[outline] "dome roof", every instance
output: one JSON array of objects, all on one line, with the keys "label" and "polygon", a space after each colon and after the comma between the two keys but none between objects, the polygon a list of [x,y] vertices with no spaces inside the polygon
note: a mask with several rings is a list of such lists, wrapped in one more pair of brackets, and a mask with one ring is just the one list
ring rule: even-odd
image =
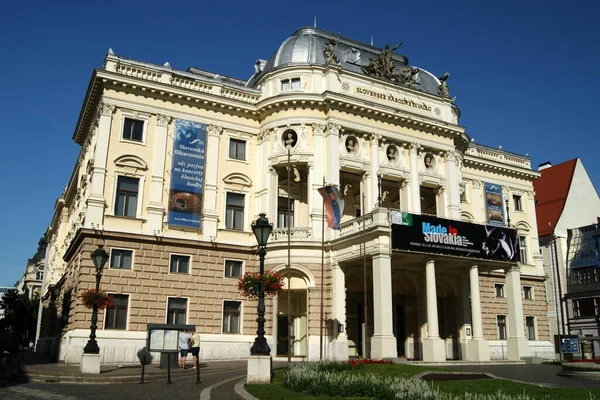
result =
[{"label": "dome roof", "polygon": [[[382,52],[380,48],[339,36],[335,34],[315,28],[303,28],[298,30],[281,44],[279,48],[263,66],[261,62],[257,60],[257,64],[262,66],[249,81],[247,86],[256,87],[263,77],[271,71],[281,68],[294,65],[327,65],[324,52],[328,43],[335,43],[334,51],[342,69],[366,75],[364,68],[368,66],[371,60],[376,60]],[[419,68],[419,84],[415,85],[414,89],[428,93],[437,95],[438,87],[440,83],[431,73]],[[392,52],[391,54],[397,73],[410,66],[406,56]]]}]

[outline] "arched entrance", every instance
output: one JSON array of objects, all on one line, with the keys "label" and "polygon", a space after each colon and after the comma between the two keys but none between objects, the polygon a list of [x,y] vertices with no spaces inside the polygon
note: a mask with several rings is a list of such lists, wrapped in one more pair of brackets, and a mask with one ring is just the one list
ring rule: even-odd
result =
[{"label": "arched entrance", "polygon": [[[291,282],[290,289],[288,290],[287,270],[285,266],[274,269],[284,277],[285,288],[278,294],[276,312],[276,356],[287,357],[288,351],[288,329],[291,342],[291,356],[296,357],[307,357],[308,341],[308,288],[314,286],[314,282],[308,271],[301,267],[296,266],[292,266],[291,271]],[[288,313],[288,298],[290,299],[291,306],[289,314]],[[288,323],[288,314],[291,318],[291,323]]]}]

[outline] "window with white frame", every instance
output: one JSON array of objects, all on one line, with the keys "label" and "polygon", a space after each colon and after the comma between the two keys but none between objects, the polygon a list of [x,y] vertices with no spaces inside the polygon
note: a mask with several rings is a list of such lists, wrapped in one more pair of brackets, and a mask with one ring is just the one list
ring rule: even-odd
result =
[{"label": "window with white frame", "polygon": [[39,266],[36,272],[36,280],[43,280],[44,272],[44,268],[43,266]]},{"label": "window with white frame", "polygon": [[495,291],[495,296],[499,298],[503,298],[505,297],[504,292],[504,284],[496,284],[494,285]]},{"label": "window with white frame", "polygon": [[225,267],[224,276],[227,278],[239,278],[242,276],[242,272],[243,262],[238,260],[225,260]]},{"label": "window with white frame", "polygon": [[132,265],[133,254],[133,250],[119,249],[111,249],[110,258],[110,269],[131,269]]},{"label": "window with white frame", "polygon": [[528,300],[533,300],[533,288],[530,286],[523,286],[523,299]]},{"label": "window with white frame", "polygon": [[519,238],[520,259],[521,264],[528,264],[528,260],[527,241],[527,237],[523,235],[520,235]]},{"label": "window with white frame", "polygon": [[224,301],[223,306],[223,333],[240,333],[241,302],[237,301]]},{"label": "window with white frame", "polygon": [[185,324],[186,322],[187,303],[187,299],[183,298],[168,298],[167,311],[167,324]]},{"label": "window with white frame", "polygon": [[301,88],[301,80],[298,76],[298,78],[294,78],[284,79],[281,82],[281,89],[282,91],[295,90],[300,90]]},{"label": "window with white frame", "polygon": [[246,160],[246,141],[230,138],[229,143],[229,158],[237,160]]},{"label": "window with white frame", "polygon": [[523,211],[522,200],[522,196],[520,195],[513,195],[512,198],[513,198],[513,202],[514,210],[519,211]]},{"label": "window with white frame", "polygon": [[227,193],[226,198],[226,211],[225,224],[227,229],[239,230],[243,230],[244,216],[244,211],[245,195],[241,194],[231,193]]},{"label": "window with white frame", "polygon": [[536,340],[535,323],[535,317],[530,316],[526,316],[526,329],[527,339],[530,340]]},{"label": "window with white frame", "polygon": [[506,320],[506,316],[504,315],[498,315],[497,318],[497,323],[498,339],[501,340],[506,340],[507,338]]},{"label": "window with white frame", "polygon": [[277,227],[281,228],[285,228],[289,226],[292,227],[294,226],[294,199],[289,198],[289,210],[288,207],[288,197],[278,197],[278,210]]},{"label": "window with white frame", "polygon": [[117,183],[115,205],[115,215],[130,217],[135,217],[137,212],[137,207],[139,187],[139,178],[135,178],[122,176],[118,176]]},{"label": "window with white frame", "polygon": [[142,142],[143,140],[144,121],[125,117],[123,125],[123,140],[129,140],[138,142]]},{"label": "window with white frame", "polygon": [[111,301],[114,307],[107,308],[105,316],[105,329],[116,329],[123,330],[127,328],[127,316],[128,304],[129,296],[121,294],[111,294]]},{"label": "window with white frame", "polygon": [[170,273],[176,273],[189,274],[190,266],[190,255],[178,255],[172,254],[170,257]]}]

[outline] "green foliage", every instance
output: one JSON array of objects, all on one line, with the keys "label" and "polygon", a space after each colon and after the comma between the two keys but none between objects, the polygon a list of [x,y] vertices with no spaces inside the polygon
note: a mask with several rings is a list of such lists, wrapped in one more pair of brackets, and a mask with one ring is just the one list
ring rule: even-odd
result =
[{"label": "green foliage", "polygon": [[0,308],[4,308],[5,317],[0,324],[1,330],[10,330],[21,340],[23,345],[27,345],[35,335],[39,304],[39,298],[35,294],[31,300],[26,293],[19,294],[17,289],[9,289],[0,300]]}]

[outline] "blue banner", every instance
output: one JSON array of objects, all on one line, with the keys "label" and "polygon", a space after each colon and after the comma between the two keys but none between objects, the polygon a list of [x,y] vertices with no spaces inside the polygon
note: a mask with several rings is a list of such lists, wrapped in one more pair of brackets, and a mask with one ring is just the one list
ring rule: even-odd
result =
[{"label": "blue banner", "polygon": [[175,130],[172,161],[171,180],[169,199],[168,224],[172,226],[178,226],[201,229],[201,216],[203,201],[203,196],[205,169],[206,125],[199,123],[177,119],[175,123]]},{"label": "blue banner", "polygon": [[501,226],[505,226],[504,213],[502,190],[501,185],[489,183],[485,183],[484,186],[485,197],[486,207],[486,216],[487,224],[492,225]]}]

